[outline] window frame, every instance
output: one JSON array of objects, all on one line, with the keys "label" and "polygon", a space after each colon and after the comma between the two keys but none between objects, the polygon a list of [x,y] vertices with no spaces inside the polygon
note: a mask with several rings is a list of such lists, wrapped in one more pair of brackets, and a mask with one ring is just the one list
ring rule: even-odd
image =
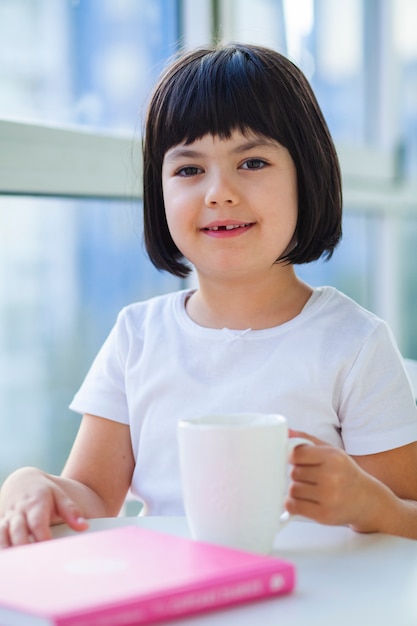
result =
[{"label": "window frame", "polygon": [[33,124],[4,120],[0,120],[0,140],[2,147],[0,155],[0,195],[25,195],[85,198],[127,199],[141,196],[140,186],[135,178],[134,168],[140,173],[142,165],[140,145],[135,146],[135,138],[126,136],[102,133],[97,131],[80,128],[53,127],[43,124]]},{"label": "window frame", "polygon": [[[0,137],[2,148],[0,155],[0,195],[25,195],[84,198],[100,198],[125,200],[142,197],[140,181],[142,169],[142,155],[139,137],[99,132],[92,129],[55,127],[42,124],[31,124],[0,119]],[[337,149],[341,163],[344,187],[344,199],[347,211],[355,210],[377,212],[395,216],[406,214],[417,215],[417,184],[399,178],[397,172],[397,155],[392,152],[366,147],[356,147],[340,144]]]}]

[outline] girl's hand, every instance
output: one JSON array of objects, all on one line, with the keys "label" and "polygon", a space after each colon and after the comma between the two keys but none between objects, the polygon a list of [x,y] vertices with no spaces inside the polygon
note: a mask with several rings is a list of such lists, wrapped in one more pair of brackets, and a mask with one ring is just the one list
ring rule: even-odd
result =
[{"label": "girl's hand", "polygon": [[73,530],[85,530],[88,526],[87,522],[82,518],[80,510],[74,502],[59,485],[55,478],[35,468],[23,468],[11,474],[5,482],[0,492],[0,549],[28,543],[34,541],[41,541],[51,538],[50,525],[65,521]]},{"label": "girl's hand", "polygon": [[290,431],[290,436],[304,437],[314,442],[314,446],[300,445],[293,450],[289,461],[293,466],[290,476],[291,482],[286,503],[286,508],[290,514],[305,516],[323,524],[334,525],[349,525],[357,530],[368,531],[374,530],[372,516],[372,496],[378,497],[378,493],[382,484],[363,470],[359,466],[347,453],[303,432]]}]

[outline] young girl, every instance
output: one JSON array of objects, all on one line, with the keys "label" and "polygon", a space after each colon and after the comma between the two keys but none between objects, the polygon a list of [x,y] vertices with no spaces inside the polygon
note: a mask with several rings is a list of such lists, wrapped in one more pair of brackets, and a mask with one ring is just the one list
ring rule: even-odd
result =
[{"label": "young girl", "polygon": [[331,287],[313,289],[298,278],[293,266],[331,255],[341,236],[341,182],[337,156],[323,117],[307,80],[294,65],[278,53],[259,47],[238,44],[186,53],[167,70],[157,86],[149,105],[144,144],[144,192],[145,242],[154,266],[185,278],[194,266],[199,286],[125,307],[70,407],[84,415],[74,446],[61,476],[53,476],[34,468],[24,468],[12,474],[3,485],[0,503],[0,544],[6,546],[50,538],[49,525],[64,521],[78,531],[87,527],[86,518],[117,516],[129,489],[144,502],[144,511],[151,515],[182,515],[183,510],[177,458],[176,427],[179,418],[214,412],[252,411],[285,414],[294,434],[307,433],[316,446],[300,446],[293,452],[291,482],[286,504],[288,511],[327,524],[347,524],[361,532],[379,531],[417,538],[417,410],[400,355],[386,324]]}]

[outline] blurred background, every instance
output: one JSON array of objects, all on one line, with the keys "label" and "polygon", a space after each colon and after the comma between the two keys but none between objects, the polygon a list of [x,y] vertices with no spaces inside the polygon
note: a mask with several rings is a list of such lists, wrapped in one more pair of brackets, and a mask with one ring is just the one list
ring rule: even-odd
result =
[{"label": "blurred background", "polygon": [[149,90],[166,62],[177,50],[218,41],[238,40],[266,45],[286,54],[300,66],[313,86],[336,143],[342,166],[345,198],[344,238],[330,262],[298,267],[300,276],[314,285],[333,284],[390,323],[404,357],[417,358],[417,0],[42,0],[0,0],[0,482],[16,467],[32,464],[57,474],[61,470],[80,421],[67,407],[121,308],[128,303],[186,286],[182,281],[151,268],[142,244],[140,137]]}]

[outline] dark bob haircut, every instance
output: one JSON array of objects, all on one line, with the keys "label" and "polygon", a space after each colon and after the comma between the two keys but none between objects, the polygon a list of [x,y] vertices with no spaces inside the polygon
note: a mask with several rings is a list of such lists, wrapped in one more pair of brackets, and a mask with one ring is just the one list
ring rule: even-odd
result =
[{"label": "dark bob haircut", "polygon": [[330,258],[341,236],[342,200],[340,168],[335,148],[326,123],[310,85],[301,71],[289,60],[275,51],[258,46],[239,44],[231,44],[212,48],[198,49],[184,54],[172,63],[162,76],[154,91],[149,105],[144,136],[143,182],[144,186],[144,237],[148,254],[155,267],[184,278],[191,269],[171,237],[166,221],[162,187],[162,164],[167,150],[181,143],[189,144],[208,134],[225,139],[229,138],[233,131],[250,132],[275,140],[288,149],[296,167],[298,195],[298,215],[295,247],[276,261],[294,264],[308,263],[321,257]]}]

